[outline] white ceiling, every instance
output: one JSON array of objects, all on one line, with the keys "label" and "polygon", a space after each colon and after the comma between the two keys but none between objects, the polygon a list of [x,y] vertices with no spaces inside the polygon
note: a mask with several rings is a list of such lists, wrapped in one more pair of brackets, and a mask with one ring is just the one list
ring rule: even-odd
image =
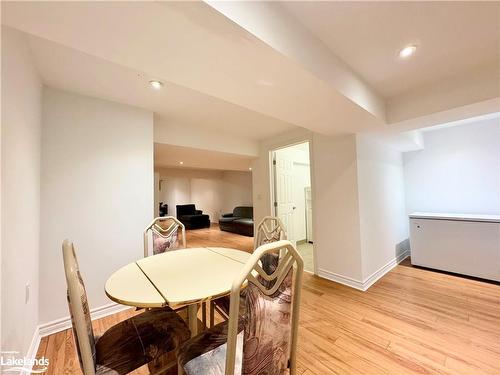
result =
[{"label": "white ceiling", "polygon": [[2,20],[3,24],[137,71],[145,72],[150,76],[209,95],[282,121],[326,133],[353,132],[380,125],[378,119],[342,94],[225,17],[203,2],[2,2]]},{"label": "white ceiling", "polygon": [[207,128],[256,140],[264,139],[296,127],[290,124],[182,86],[166,82],[161,90],[152,90],[148,83],[154,76],[120,65],[38,37],[28,36],[37,67],[43,81],[48,86],[144,108],[153,111],[162,122]]},{"label": "white ceiling", "polygon": [[[400,122],[412,123],[412,128],[422,127],[422,117],[451,112],[456,108],[480,104],[481,100],[500,98],[498,84],[495,92],[478,99],[479,85],[466,74],[468,70],[478,70],[478,66],[495,65],[491,72],[499,70],[500,40],[500,2],[292,2],[272,3],[276,11],[269,17],[253,18],[253,33],[203,2],[2,2],[2,23],[31,35],[31,42],[41,75],[48,85],[153,110],[164,123],[189,125],[211,131],[229,133],[255,141],[264,139],[298,126],[326,134],[386,131],[389,120],[394,118],[398,128]],[[341,81],[334,59],[320,59],[320,50],[339,57],[357,74],[384,96],[374,94],[381,102],[381,115],[367,109],[359,101],[365,91],[345,74],[341,83],[351,94],[346,94],[330,81]],[[419,44],[416,56],[404,61],[397,59],[397,51],[409,42]],[[465,78],[462,86],[444,91],[440,80],[455,75]],[[146,84],[149,79],[160,79],[166,86],[161,92],[151,91]],[[494,86],[500,75],[485,78]],[[431,91],[442,95],[439,101],[430,96]],[[398,102],[402,96],[410,99]],[[304,48],[315,44],[315,49]]]},{"label": "white ceiling", "polygon": [[[401,93],[434,83],[448,76],[463,74],[480,66],[500,65],[500,2],[462,2],[458,1],[430,2],[423,1],[411,2],[355,2],[336,1],[328,2],[281,2],[282,6],[291,13],[330,48],[334,53],[348,64],[381,94],[386,97],[391,97]],[[399,50],[408,44],[418,44],[417,53],[409,59],[401,60],[398,56]]]},{"label": "white ceiling", "polygon": [[[253,157],[234,154],[214,151],[203,150],[195,148],[177,146],[155,143],[154,148],[154,152],[155,168],[165,167],[190,168],[220,170],[248,171],[252,163]],[[183,164],[179,164],[182,160]]]}]

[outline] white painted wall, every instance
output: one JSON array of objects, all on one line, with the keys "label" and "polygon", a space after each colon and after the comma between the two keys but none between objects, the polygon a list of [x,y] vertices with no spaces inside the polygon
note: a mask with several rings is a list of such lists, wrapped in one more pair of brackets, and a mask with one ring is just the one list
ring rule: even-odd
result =
[{"label": "white painted wall", "polygon": [[317,274],[326,278],[359,288],[364,288],[367,281],[387,264],[394,264],[396,257],[407,249],[408,243],[407,219],[405,213],[403,166],[401,152],[371,138],[352,135],[327,136],[302,131],[289,133],[273,142],[261,143],[260,157],[253,164],[255,214],[258,219],[272,213],[270,190],[270,151],[305,140],[310,141],[311,170],[313,206],[315,264]]},{"label": "white painted wall", "polygon": [[356,139],[357,147],[357,165],[359,208],[362,257],[362,278],[364,282],[382,268],[409,250],[408,235],[408,220],[405,210],[405,191],[402,153],[376,140],[363,136],[358,135]]},{"label": "white painted wall", "polygon": [[221,205],[221,197],[220,193],[222,172],[209,170],[180,169],[172,168],[158,169],[160,177],[161,190],[159,192],[159,200],[169,205],[169,215],[176,216],[176,205],[194,203],[198,209],[202,210],[209,215],[212,222],[220,216]]},{"label": "white painted wall", "polygon": [[161,182],[161,191],[158,192],[159,199],[169,205],[169,214],[176,217],[176,205],[194,203],[198,209],[202,210],[209,215],[212,222],[217,222],[222,213],[231,212],[235,206],[252,206],[252,176],[251,172],[222,171],[179,168],[163,168],[158,170]]},{"label": "white painted wall", "polygon": [[[1,244],[1,260],[2,266],[1,279],[1,344],[2,350],[18,351],[23,355],[27,353],[38,321],[39,276],[38,272],[40,221],[40,157],[41,123],[41,83],[36,72],[27,43],[22,34],[12,29],[2,27],[2,61],[1,80],[2,84],[1,163],[1,229],[2,233]],[[25,284],[30,284],[30,301],[25,305]]]},{"label": "white painted wall", "polygon": [[159,203],[160,201],[159,192],[160,176],[158,172],[155,172],[154,175],[154,216],[157,217],[159,216]]},{"label": "white painted wall", "polygon": [[190,195],[190,201],[185,203],[195,203],[197,208],[202,210],[209,215],[212,222],[218,222],[218,219],[222,213],[222,183],[220,179],[191,178],[190,181],[191,194]]},{"label": "white painted wall", "polygon": [[313,179],[312,183],[313,197],[313,225],[315,257],[317,271],[320,276],[348,283],[352,280],[362,280],[360,221],[358,190],[356,140],[355,135],[346,135],[334,137],[329,137],[314,133],[312,148],[312,155]]},{"label": "white painted wall", "polygon": [[258,152],[258,143],[257,141],[237,136],[221,131],[215,131],[208,129],[169,122],[156,117],[154,127],[154,138],[156,143],[162,143],[172,145],[229,153],[252,156],[257,156]]},{"label": "white painted wall", "polygon": [[142,232],[153,216],[153,113],[125,105],[46,88],[43,101],[41,216],[40,297],[40,324],[69,315],[66,300],[66,286],[62,262],[61,243],[66,237],[74,241],[82,274],[85,281],[91,309],[111,302],[104,294],[104,284],[108,277],[120,267],[142,256]]},{"label": "white painted wall", "polygon": [[418,211],[454,213],[500,214],[500,119],[491,119],[474,123],[424,132],[424,150],[404,153],[404,167],[406,191],[406,205],[407,213]]},{"label": "white painted wall", "polygon": [[253,206],[252,181],[252,172],[228,171],[223,171],[222,176],[223,186],[222,213],[229,213],[237,206]]},{"label": "white painted wall", "polygon": [[272,209],[270,191],[270,152],[278,148],[305,141],[310,141],[311,179],[313,202],[313,221],[315,264],[317,273],[323,277],[361,280],[362,275],[361,262],[361,252],[356,161],[356,137],[352,135],[331,137],[303,130],[297,130],[285,134],[270,141],[261,143],[259,157],[253,164],[253,181],[254,213],[256,224],[263,216],[272,214]]}]

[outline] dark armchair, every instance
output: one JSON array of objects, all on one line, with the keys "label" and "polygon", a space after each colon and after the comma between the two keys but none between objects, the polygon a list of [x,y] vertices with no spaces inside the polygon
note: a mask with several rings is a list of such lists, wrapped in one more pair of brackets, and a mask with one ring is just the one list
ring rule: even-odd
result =
[{"label": "dark armchair", "polygon": [[240,207],[235,207],[232,213],[223,214],[219,220],[219,226],[221,230],[235,233],[247,236],[253,236],[254,234],[253,207],[249,207],[239,206]]},{"label": "dark armchair", "polygon": [[187,204],[185,205],[177,205],[176,210],[178,220],[182,222],[186,229],[193,229],[206,228],[210,227],[210,220],[209,215],[203,214],[202,210],[197,210],[194,204]]}]

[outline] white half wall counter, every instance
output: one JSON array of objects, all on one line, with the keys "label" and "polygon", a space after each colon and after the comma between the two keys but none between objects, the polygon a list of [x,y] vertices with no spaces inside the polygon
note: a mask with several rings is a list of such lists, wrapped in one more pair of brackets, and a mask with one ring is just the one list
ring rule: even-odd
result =
[{"label": "white half wall counter", "polygon": [[421,266],[500,282],[500,215],[461,214],[447,213],[434,213],[416,212],[409,215],[410,223],[411,261],[413,265]]}]

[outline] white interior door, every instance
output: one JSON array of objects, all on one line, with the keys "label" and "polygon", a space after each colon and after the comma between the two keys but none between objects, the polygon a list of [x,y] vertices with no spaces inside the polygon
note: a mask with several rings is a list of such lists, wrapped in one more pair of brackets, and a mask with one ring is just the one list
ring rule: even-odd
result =
[{"label": "white interior door", "polygon": [[294,222],[293,222],[295,206],[294,205],[293,182],[293,170],[294,166],[292,160],[287,159],[281,155],[275,154],[274,170],[275,172],[275,200],[276,214],[282,221],[286,228],[287,235],[288,239],[294,243],[296,240],[294,234]]},{"label": "white interior door", "polygon": [[313,241],[312,220],[312,197],[311,188],[306,186],[305,191],[305,199],[306,221],[306,239],[307,241],[312,243]]}]

